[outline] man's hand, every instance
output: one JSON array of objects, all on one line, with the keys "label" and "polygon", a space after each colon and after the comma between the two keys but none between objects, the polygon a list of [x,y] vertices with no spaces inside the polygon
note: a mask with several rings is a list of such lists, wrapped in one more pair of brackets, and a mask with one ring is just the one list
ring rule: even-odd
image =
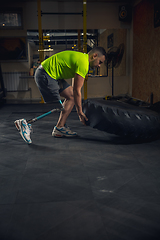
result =
[{"label": "man's hand", "polygon": [[86,126],[86,121],[88,121],[88,119],[84,113],[82,112],[83,113],[78,113],[79,118],[82,123]]}]

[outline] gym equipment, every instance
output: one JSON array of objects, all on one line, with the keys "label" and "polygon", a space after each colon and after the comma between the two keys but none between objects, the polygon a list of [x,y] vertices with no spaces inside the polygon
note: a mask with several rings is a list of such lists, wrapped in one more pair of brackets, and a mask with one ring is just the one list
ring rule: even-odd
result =
[{"label": "gym equipment", "polygon": [[[83,107],[83,111],[89,120],[85,124],[88,125],[99,130],[105,131],[109,133],[114,134],[134,140],[139,140],[143,141],[147,140],[153,140],[160,137],[160,113],[154,111],[150,109],[150,107],[144,104],[137,106],[121,99],[116,100],[94,99],[87,99],[84,103]],[[130,101],[131,103],[135,100]]]}]

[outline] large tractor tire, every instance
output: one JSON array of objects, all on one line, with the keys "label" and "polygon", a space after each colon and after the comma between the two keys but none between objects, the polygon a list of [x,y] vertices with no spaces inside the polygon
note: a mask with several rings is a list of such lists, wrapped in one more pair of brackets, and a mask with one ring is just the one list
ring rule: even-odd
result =
[{"label": "large tractor tire", "polygon": [[83,110],[89,120],[85,123],[88,125],[99,130],[105,131],[109,133],[114,134],[125,137],[128,137],[132,139],[137,139],[150,140],[157,139],[160,135],[160,114],[146,107],[135,106],[127,103],[114,100],[94,99],[88,99],[84,101]]}]

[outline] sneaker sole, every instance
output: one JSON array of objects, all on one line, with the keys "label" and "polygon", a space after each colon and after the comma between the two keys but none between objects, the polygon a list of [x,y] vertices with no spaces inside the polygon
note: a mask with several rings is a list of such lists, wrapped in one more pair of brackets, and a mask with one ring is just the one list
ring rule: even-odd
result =
[{"label": "sneaker sole", "polygon": [[65,138],[77,137],[79,135],[66,135],[54,134],[56,135],[52,134],[53,137],[60,138],[67,137]]},{"label": "sneaker sole", "polygon": [[14,123],[18,131],[20,131],[19,125],[18,124],[16,120]]}]

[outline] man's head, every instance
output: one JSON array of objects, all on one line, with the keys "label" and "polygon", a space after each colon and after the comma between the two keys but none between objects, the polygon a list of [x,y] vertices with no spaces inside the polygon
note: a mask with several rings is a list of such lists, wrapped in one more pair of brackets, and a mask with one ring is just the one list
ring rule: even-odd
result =
[{"label": "man's head", "polygon": [[107,57],[106,57],[107,55],[105,49],[102,47],[95,47],[88,53],[89,55],[89,64],[92,69],[97,68],[95,67],[100,67],[101,64],[105,61]]}]

